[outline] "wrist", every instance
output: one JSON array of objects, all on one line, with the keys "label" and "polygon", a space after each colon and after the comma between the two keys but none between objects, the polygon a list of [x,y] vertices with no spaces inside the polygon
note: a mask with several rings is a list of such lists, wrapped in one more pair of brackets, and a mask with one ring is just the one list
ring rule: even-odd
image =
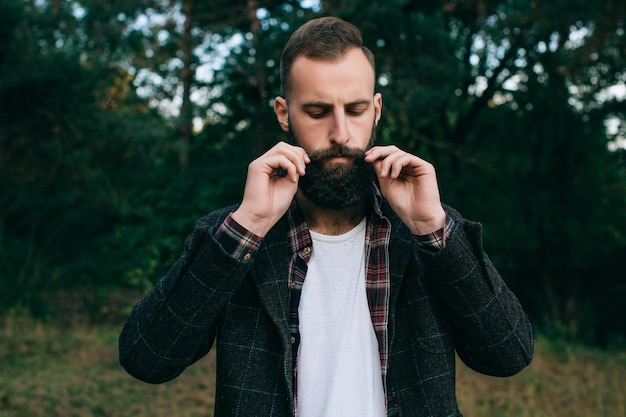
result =
[{"label": "wrist", "polygon": [[428,235],[442,229],[444,226],[446,218],[446,214],[442,207],[438,212],[429,217],[418,220],[414,220],[407,225],[411,231],[413,235],[421,236]]},{"label": "wrist", "polygon": [[274,224],[270,220],[254,214],[244,208],[240,207],[231,214],[232,219],[236,222],[242,227],[254,234],[260,237],[264,237]]}]

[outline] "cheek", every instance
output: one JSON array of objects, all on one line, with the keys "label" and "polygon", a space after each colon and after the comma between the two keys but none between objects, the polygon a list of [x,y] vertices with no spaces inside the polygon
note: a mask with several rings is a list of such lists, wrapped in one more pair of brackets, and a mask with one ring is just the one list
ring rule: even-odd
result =
[{"label": "cheek", "polygon": [[373,135],[375,135],[376,124],[374,118],[364,118],[354,125],[353,136],[352,140],[357,140],[364,144],[369,143]]},{"label": "cheek", "polygon": [[308,124],[299,122],[292,119],[289,122],[289,128],[288,130],[290,143],[301,147],[308,153],[318,149],[318,148],[323,147],[324,137],[323,131],[317,126],[312,126]]},{"label": "cheek", "polygon": [[332,128],[332,123],[325,119],[315,119],[310,118],[306,119],[299,119],[291,122],[292,129],[295,130],[296,135],[303,140],[321,138],[319,136],[328,135]]}]

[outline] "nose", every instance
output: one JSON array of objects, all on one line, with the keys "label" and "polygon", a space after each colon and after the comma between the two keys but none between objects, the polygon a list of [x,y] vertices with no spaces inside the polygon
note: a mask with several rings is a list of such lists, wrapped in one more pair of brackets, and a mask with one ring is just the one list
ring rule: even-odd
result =
[{"label": "nose", "polygon": [[338,109],[333,112],[333,125],[331,135],[331,141],[335,144],[340,145],[344,145],[350,141],[348,126],[348,120],[344,112]]}]

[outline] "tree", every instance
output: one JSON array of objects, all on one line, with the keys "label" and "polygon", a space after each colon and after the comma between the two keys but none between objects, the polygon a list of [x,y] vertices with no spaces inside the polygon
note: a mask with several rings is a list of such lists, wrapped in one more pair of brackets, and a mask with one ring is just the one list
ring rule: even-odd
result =
[{"label": "tree", "polygon": [[[146,104],[138,100],[130,86],[128,73],[121,67],[107,61],[101,61],[78,48],[85,39],[75,17],[59,2],[29,6],[19,0],[2,3],[13,25],[2,33],[3,54],[0,63],[0,147],[1,151],[0,176],[0,262],[3,291],[0,297],[0,309],[20,302],[35,309],[44,307],[40,299],[49,289],[101,283],[120,270],[113,261],[101,267],[102,243],[112,231],[112,225],[127,214],[128,207],[124,203],[124,192],[118,187],[132,179],[124,177],[130,168],[149,164],[147,148],[156,148],[146,140],[157,141],[162,134],[154,128],[155,119]],[[73,26],[74,32],[61,30]],[[50,18],[50,13],[56,13],[56,20]]]},{"label": "tree", "polygon": [[612,334],[625,334],[624,291],[618,271],[625,269],[626,179],[623,144],[626,127],[623,96],[609,94],[625,82],[624,2],[613,0],[591,4],[577,0],[538,2],[530,0],[388,0],[329,0],[308,8],[295,0],[248,0],[200,2],[193,0],[128,1],[76,0],[27,2],[8,0],[0,4],[0,276],[4,288],[0,308],[19,302],[34,304],[30,296],[77,283],[92,286],[129,286],[144,291],[175,259],[195,219],[214,208],[240,200],[248,162],[283,137],[272,112],[272,99],[280,93],[278,68],[280,52],[291,31],[313,16],[333,14],[357,24],[377,57],[378,87],[384,97],[384,111],[378,134],[380,143],[394,143],[435,163],[444,199],[469,217],[483,221],[486,249],[543,331],[594,342],[609,343]]},{"label": "tree", "polygon": [[625,47],[623,20],[626,4],[616,1],[590,4],[572,0],[545,3],[526,1],[490,1],[424,2],[401,0],[391,2],[325,1],[325,13],[336,14],[358,24],[378,57],[379,82],[385,98],[383,139],[430,159],[437,166],[444,198],[471,217],[485,220],[485,241],[490,253],[524,301],[540,328],[557,330],[564,335],[590,341],[604,340],[607,333],[625,333],[626,326],[610,321],[603,306],[607,299],[616,301],[625,295],[618,278],[603,267],[609,258],[614,266],[623,268],[623,259],[614,257],[626,248],[624,229],[626,225],[623,171],[615,154],[606,149],[609,138],[603,124],[609,119],[624,119],[623,101],[601,98],[609,86],[624,83]]}]

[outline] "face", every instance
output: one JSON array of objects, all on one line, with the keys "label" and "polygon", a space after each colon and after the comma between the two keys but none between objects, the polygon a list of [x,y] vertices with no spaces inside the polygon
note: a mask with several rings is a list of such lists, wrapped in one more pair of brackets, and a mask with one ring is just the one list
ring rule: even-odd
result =
[{"label": "face", "polygon": [[291,89],[288,98],[276,97],[275,110],[280,126],[290,134],[292,142],[304,148],[312,159],[307,169],[307,176],[300,178],[300,189],[311,201],[323,208],[341,209],[362,200],[364,190],[369,193],[372,169],[363,160],[363,152],[371,146],[375,137],[375,126],[381,115],[382,98],[380,94],[374,94],[374,71],[360,48],[354,48],[338,61],[313,60],[300,55],[294,62],[290,74]]}]

